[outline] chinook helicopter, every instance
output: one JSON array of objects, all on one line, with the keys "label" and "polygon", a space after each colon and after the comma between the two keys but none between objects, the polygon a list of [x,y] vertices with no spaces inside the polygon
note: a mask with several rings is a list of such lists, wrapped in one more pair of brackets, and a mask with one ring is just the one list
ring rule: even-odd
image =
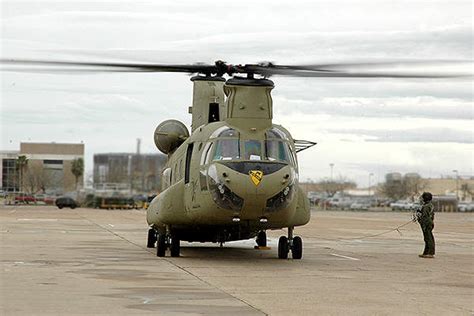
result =
[{"label": "chinook helicopter", "polygon": [[[297,153],[315,145],[312,141],[295,140],[286,128],[273,123],[273,104],[271,94],[274,84],[268,77],[276,75],[304,77],[369,78],[449,78],[466,76],[460,73],[407,71],[410,67],[431,66],[437,62],[403,62],[347,63],[292,66],[269,63],[233,65],[218,61],[213,64],[170,65],[134,63],[119,63],[2,59],[0,63],[6,66],[3,70],[21,71],[122,72],[179,72],[195,74],[191,79],[193,86],[193,101],[189,111],[192,115],[191,134],[183,123],[170,119],[159,124],[154,133],[155,146],[169,157],[162,174],[162,191],[151,203],[147,210],[146,220],[148,224],[147,247],[156,249],[157,256],[164,257],[168,248],[172,257],[180,256],[180,241],[222,243],[256,237],[256,245],[264,248],[267,244],[266,231],[287,228],[287,235],[278,239],[278,258],[286,259],[291,251],[293,259],[301,259],[303,254],[303,242],[301,237],[294,235],[294,228],[308,223],[311,215],[309,202],[298,183],[299,174]],[[442,61],[443,65],[458,65],[457,61]]]}]

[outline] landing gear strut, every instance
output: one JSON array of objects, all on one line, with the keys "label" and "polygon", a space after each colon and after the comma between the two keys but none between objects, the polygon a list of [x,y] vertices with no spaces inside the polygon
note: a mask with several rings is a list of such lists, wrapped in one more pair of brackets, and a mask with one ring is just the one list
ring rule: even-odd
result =
[{"label": "landing gear strut", "polygon": [[303,245],[301,237],[297,236],[293,237],[293,231],[294,227],[288,227],[288,237],[282,235],[279,239],[278,248],[278,259],[287,259],[289,251],[291,250],[293,259],[301,259],[303,251]]}]

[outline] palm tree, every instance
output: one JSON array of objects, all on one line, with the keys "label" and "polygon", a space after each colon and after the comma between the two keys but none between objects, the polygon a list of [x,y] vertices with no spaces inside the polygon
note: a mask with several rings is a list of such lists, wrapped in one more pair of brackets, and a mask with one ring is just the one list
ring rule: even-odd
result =
[{"label": "palm tree", "polygon": [[77,191],[78,179],[83,175],[84,171],[84,160],[81,158],[77,158],[72,161],[71,170],[71,171],[75,177],[75,185]]},{"label": "palm tree", "polygon": [[19,190],[22,191],[23,187],[23,178],[24,172],[23,172],[25,167],[28,163],[28,158],[24,155],[20,155],[16,160],[16,167],[19,172]]}]

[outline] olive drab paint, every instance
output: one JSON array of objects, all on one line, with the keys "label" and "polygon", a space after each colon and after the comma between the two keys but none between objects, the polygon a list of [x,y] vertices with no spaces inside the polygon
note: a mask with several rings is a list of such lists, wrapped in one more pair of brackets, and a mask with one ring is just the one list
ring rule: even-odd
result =
[{"label": "olive drab paint", "polygon": [[309,202],[298,184],[298,167],[294,141],[287,129],[272,123],[273,109],[271,91],[274,86],[272,81],[265,79],[232,78],[228,80],[218,77],[195,76],[191,79],[194,84],[193,97],[191,135],[187,136],[180,123],[173,128],[168,125],[170,133],[155,131],[155,140],[170,143],[167,162],[162,174],[162,191],[151,203],[147,211],[147,223],[160,234],[172,232],[178,235],[180,240],[219,242],[252,238],[261,230],[299,226],[308,223],[310,216]]}]

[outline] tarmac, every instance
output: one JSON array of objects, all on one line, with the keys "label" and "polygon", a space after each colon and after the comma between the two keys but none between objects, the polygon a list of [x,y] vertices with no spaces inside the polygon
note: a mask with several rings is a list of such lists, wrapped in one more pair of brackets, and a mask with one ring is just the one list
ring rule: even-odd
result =
[{"label": "tarmac", "polygon": [[416,223],[408,224],[397,231],[392,229],[410,221],[410,214],[398,212],[367,212],[313,211],[310,224],[294,229],[304,240],[303,260],[277,260],[277,240],[285,231],[268,231],[270,250],[254,249],[254,240],[226,243],[221,249],[217,244],[182,243],[182,257],[156,257],[155,249],[146,248],[147,227],[144,210],[59,209],[49,206],[0,206],[0,260],[1,266],[0,289],[0,315],[294,315],[472,315],[474,311],[474,213],[437,213],[435,221],[436,259],[424,259],[417,257],[424,246],[420,229]]}]

